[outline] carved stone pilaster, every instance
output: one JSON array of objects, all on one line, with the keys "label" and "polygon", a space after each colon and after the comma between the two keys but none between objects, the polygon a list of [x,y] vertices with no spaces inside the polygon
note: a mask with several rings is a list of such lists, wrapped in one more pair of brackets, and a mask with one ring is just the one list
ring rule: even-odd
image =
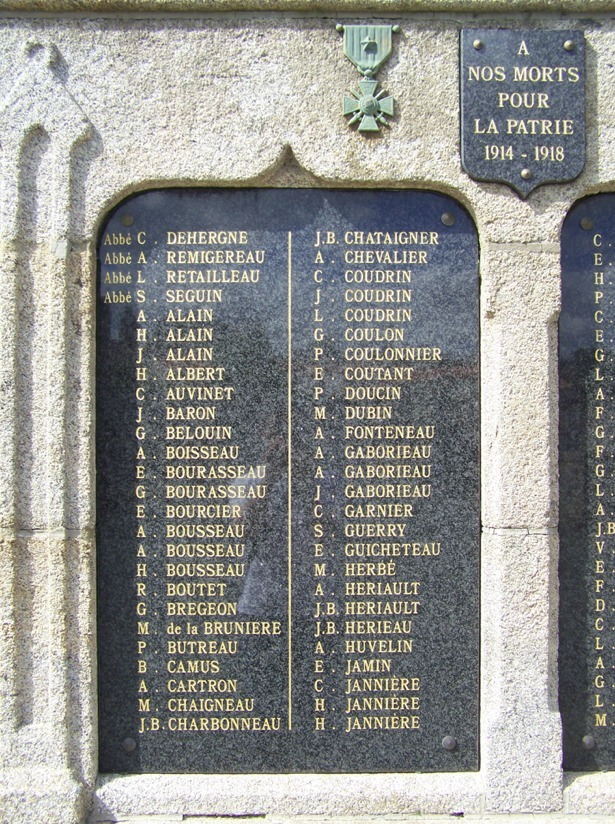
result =
[{"label": "carved stone pilaster", "polygon": [[[67,412],[67,348],[70,342],[70,283],[79,255],[70,250],[73,150],[92,133],[90,122],[63,82],[63,64],[56,46],[34,41],[26,44],[24,63],[8,96],[0,104],[0,347],[0,416],[0,587],[0,706],[0,807],[10,821],[76,821],[82,816],[84,771],[78,741],[71,741],[71,717],[85,709],[73,703],[71,683],[88,677],[79,651],[75,624],[83,621],[77,602],[67,594],[75,591],[81,556],[89,557],[88,539],[69,523],[67,474],[69,422]],[[38,790],[27,797],[15,789],[29,773]]]}]

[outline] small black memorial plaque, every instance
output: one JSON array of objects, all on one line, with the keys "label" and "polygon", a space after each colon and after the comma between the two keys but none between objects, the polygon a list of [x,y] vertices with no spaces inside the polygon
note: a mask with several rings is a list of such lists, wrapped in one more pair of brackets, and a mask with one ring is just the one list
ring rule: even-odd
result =
[{"label": "small black memorial plaque", "polygon": [[585,164],[585,83],[584,34],[580,31],[478,29],[461,31],[461,135],[463,168],[473,179],[506,183],[524,198],[539,185],[572,180],[580,174]]},{"label": "small black memorial plaque", "polygon": [[468,214],[450,198],[422,192],[188,189],[145,192],[118,206],[102,230],[99,248],[97,387],[97,434],[100,769],[117,772],[349,772],[465,770],[478,767],[478,662],[479,444],[477,236]]},{"label": "small black memorial plaque", "polygon": [[573,207],[564,224],[562,236],[562,305],[559,336],[560,454],[560,703],[564,732],[564,767],[571,770],[615,769],[615,620],[615,580],[613,572],[615,548],[615,337],[615,288],[612,274],[615,263],[615,194],[606,194],[589,197]]}]

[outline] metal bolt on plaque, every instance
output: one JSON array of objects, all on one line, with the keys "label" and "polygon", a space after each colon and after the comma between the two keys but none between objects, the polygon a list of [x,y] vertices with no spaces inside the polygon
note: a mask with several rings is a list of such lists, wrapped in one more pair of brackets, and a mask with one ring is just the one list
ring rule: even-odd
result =
[{"label": "metal bolt on plaque", "polygon": [[358,124],[358,132],[379,132],[381,125],[389,125],[387,118],[394,116],[394,100],[392,96],[384,96],[384,91],[377,92],[378,82],[373,78],[377,71],[392,54],[392,34],[399,31],[399,25],[352,25],[346,26],[339,24],[335,28],[344,35],[344,54],[356,67],[364,78],[359,81],[359,91],[350,92],[351,96],[345,96],[343,102],[343,114],[350,117],[349,125]]}]

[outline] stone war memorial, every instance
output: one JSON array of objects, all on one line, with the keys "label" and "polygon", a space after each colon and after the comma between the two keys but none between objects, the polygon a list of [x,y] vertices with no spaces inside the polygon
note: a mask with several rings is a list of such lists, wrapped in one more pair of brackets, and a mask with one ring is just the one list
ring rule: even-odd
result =
[{"label": "stone war memorial", "polygon": [[615,815],[615,0],[94,0],[0,0],[0,279],[0,466],[0,824],[175,824],[208,820],[433,824],[459,817],[482,824],[604,824]]}]

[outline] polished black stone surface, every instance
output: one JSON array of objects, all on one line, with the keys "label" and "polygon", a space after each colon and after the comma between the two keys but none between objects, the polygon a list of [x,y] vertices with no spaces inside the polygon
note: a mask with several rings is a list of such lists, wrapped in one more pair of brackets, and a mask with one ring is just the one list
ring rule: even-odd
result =
[{"label": "polished black stone surface", "polygon": [[479,495],[478,250],[474,224],[460,205],[439,194],[402,191],[246,190],[175,189],[146,192],[122,203],[107,220],[99,242],[97,394],[98,593],[100,768],[103,772],[357,772],[456,771],[478,769],[479,589]]},{"label": "polished black stone surface", "polygon": [[524,198],[539,185],[572,180],[580,174],[585,164],[585,75],[584,36],[582,31],[558,30],[473,29],[461,31],[461,136],[463,168],[473,179],[506,183]]},{"label": "polished black stone surface", "polygon": [[615,551],[615,432],[614,411],[615,350],[613,328],[615,321],[613,270],[615,259],[615,195],[605,193],[582,200],[570,211],[562,230],[562,307],[559,336],[560,436],[560,703],[564,733],[564,767],[571,770],[613,769],[615,765],[615,689],[613,674],[615,666],[615,608],[613,562]]}]

